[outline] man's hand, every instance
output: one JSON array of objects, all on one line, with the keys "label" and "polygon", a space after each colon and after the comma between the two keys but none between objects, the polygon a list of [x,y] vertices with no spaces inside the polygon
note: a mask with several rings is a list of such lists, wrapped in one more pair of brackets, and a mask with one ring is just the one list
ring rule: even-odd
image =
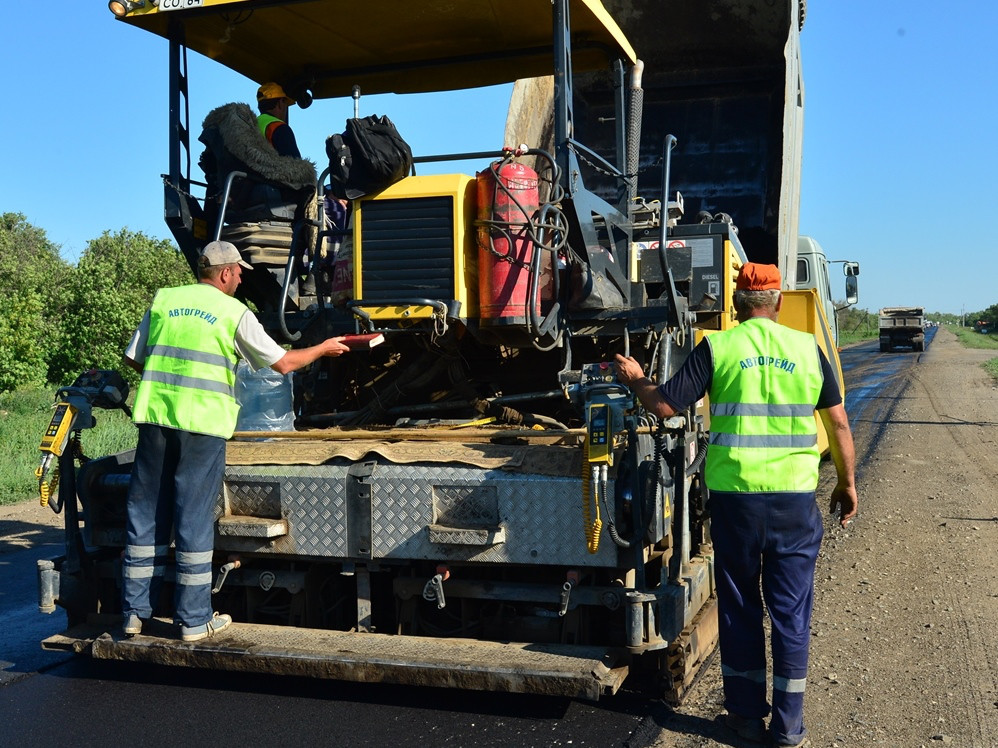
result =
[{"label": "man's hand", "polygon": [[829,447],[837,474],[837,484],[831,495],[830,511],[834,513],[838,511],[840,524],[844,529],[857,514],[858,500],[855,484],[855,451],[852,435],[844,405],[840,403],[834,406],[817,411],[821,419],[829,441]]},{"label": "man's hand", "polygon": [[620,382],[625,385],[630,386],[635,382],[641,379],[645,376],[641,366],[634,358],[616,354],[616,361],[617,375]]},{"label": "man's hand", "polygon": [[837,511],[839,515],[839,524],[845,529],[857,514],[858,506],[858,498],[855,486],[845,486],[838,484],[833,490],[831,495],[830,510],[833,514]]},{"label": "man's hand", "polygon": [[639,363],[633,358],[617,354],[615,360],[618,379],[621,383],[631,388],[645,408],[660,418],[669,418],[677,412],[663,399],[656,384],[646,377]]},{"label": "man's hand", "polygon": [[342,337],[331,337],[316,345],[306,348],[287,350],[283,357],[270,367],[279,373],[284,374],[298,370],[325,356],[335,357],[347,352],[351,349],[342,342]]},{"label": "man's hand", "polygon": [[322,355],[332,357],[338,356],[351,350],[347,345],[342,342],[344,336],[336,336],[338,337],[328,338],[322,343],[323,351]]}]

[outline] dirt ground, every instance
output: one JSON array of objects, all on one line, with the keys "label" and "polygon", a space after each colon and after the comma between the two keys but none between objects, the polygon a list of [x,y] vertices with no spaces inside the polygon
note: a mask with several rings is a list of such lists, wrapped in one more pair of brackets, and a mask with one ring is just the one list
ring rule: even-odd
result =
[{"label": "dirt ground", "polygon": [[61,542],[62,538],[63,516],[55,514],[51,509],[41,507],[37,498],[22,503],[11,505],[0,505],[0,555],[24,549],[45,542]]},{"label": "dirt ground", "polygon": [[[852,423],[857,439],[860,515],[848,530],[841,530],[827,514],[826,533],[816,572],[816,595],[810,668],[805,703],[805,720],[814,748],[879,745],[906,747],[950,746],[992,748],[998,745],[998,389],[979,365],[994,353],[962,348],[953,334],[941,328],[929,348],[902,376],[897,400],[871,420]],[[715,663],[693,694],[665,726],[655,748],[706,748],[753,745],[728,736],[724,728],[682,733],[683,724],[718,723],[722,701],[719,668]],[[834,483],[834,468],[822,465],[821,502]]]},{"label": "dirt ground", "polygon": [[[909,747],[946,745],[979,748],[998,747],[998,391],[979,365],[992,354],[963,348],[944,328],[917,362],[902,373],[898,399],[867,419],[854,422],[859,457],[860,518],[846,531],[836,527],[829,516],[817,570],[811,665],[806,696],[806,722],[814,748],[879,745]],[[722,711],[719,667],[716,660],[684,705],[658,724],[662,729],[653,741],[656,748],[706,748],[753,745],[730,736],[719,722]],[[0,546],[9,550],[55,532],[62,519],[33,501],[0,508]],[[827,464],[822,467],[822,497],[830,490],[835,471]]]}]

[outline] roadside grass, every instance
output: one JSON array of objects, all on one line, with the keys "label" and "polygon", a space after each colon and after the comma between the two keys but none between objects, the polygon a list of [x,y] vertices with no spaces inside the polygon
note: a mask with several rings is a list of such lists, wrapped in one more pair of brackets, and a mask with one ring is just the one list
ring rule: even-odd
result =
[{"label": "roadside grass", "polygon": [[[51,417],[56,387],[47,388],[30,388],[0,394],[0,475],[0,505],[12,504],[38,498],[38,480],[34,474],[41,458],[39,443]],[[96,428],[81,431],[82,452],[89,457],[98,457],[134,448],[137,441],[137,431],[123,411],[96,410],[94,414],[97,421]]]},{"label": "roadside grass", "polygon": [[[979,349],[991,349],[998,350],[998,333],[981,334],[971,328],[949,325],[948,327],[965,347]],[[998,382],[998,358],[994,358],[987,361],[982,365],[994,381]]]},{"label": "roadside grass", "polygon": [[994,349],[998,350],[998,333],[982,334],[968,327],[952,326],[947,327],[951,330],[965,347],[980,349]]},{"label": "roadside grass", "polygon": [[843,346],[866,341],[879,339],[879,330],[870,330],[864,329],[848,331],[839,330],[839,346]]}]

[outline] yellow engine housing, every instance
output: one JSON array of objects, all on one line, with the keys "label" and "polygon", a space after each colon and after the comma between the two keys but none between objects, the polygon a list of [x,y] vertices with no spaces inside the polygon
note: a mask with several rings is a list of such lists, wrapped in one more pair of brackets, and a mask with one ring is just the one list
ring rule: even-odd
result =
[{"label": "yellow engine housing", "polygon": [[353,239],[354,245],[354,307],[382,325],[431,318],[436,305],[410,303],[414,299],[425,299],[445,303],[457,317],[467,320],[478,316],[477,251],[475,229],[477,188],[475,178],[464,174],[409,176],[376,195],[359,199],[355,204]]}]

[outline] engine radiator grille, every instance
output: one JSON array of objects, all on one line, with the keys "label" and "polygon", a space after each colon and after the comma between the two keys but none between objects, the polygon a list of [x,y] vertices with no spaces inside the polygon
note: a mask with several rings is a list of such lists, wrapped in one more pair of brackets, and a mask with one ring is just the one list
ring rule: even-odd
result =
[{"label": "engine radiator grille", "polygon": [[364,203],[361,228],[361,294],[366,303],[414,297],[446,301],[455,298],[455,237],[453,196],[448,195],[417,198],[372,200]]}]

